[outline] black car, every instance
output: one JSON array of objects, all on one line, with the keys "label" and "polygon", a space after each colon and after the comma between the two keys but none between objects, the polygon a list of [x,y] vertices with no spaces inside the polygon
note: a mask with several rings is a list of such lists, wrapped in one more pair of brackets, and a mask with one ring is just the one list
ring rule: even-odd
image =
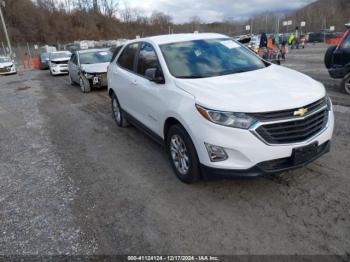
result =
[{"label": "black car", "polygon": [[325,64],[331,77],[337,79],[343,79],[341,84],[342,88],[346,93],[350,95],[350,24],[348,24],[348,30],[344,35],[342,40],[337,46],[333,46],[329,47],[325,55]]},{"label": "black car", "polygon": [[49,53],[40,53],[39,59],[40,65],[40,69],[43,70],[49,69]]}]

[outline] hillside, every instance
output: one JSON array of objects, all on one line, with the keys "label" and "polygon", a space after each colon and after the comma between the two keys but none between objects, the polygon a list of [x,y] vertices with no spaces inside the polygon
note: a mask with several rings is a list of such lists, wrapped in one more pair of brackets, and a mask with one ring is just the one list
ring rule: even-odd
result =
[{"label": "hillside", "polygon": [[307,25],[306,29],[309,31],[318,31],[322,28],[328,28],[335,25],[336,31],[342,31],[345,29],[344,24],[350,21],[350,0],[319,0],[299,10],[295,11],[291,17],[296,20],[301,21],[307,21]]},{"label": "hillside", "polygon": [[[104,39],[133,38],[137,35],[143,36],[168,33],[170,27],[174,33],[200,31],[218,32],[230,35],[246,33],[244,27],[249,21],[221,21],[209,24],[201,23],[201,18],[197,17],[185,24],[172,24],[172,17],[163,13],[155,11],[152,15],[146,16],[138,10],[134,9],[118,10],[116,6],[107,5],[108,1],[101,1],[105,6],[92,5],[93,1],[73,1],[31,0],[5,0],[6,4],[4,13],[10,37],[14,44],[37,43],[46,43],[50,44],[65,43],[75,40],[91,39],[95,40]],[[316,32],[334,25],[337,31],[343,31],[345,22],[350,22],[350,0],[320,0],[291,13],[286,17],[271,13],[266,14],[266,10],[262,10],[263,14],[252,17],[254,33],[264,32],[274,32],[278,29],[276,25],[284,19],[293,19],[293,25],[298,25],[302,20],[307,22],[306,30]],[[4,40],[3,31],[0,27],[0,39]],[[70,3],[79,3],[68,7],[63,3]],[[286,30],[281,26],[280,31]]]}]

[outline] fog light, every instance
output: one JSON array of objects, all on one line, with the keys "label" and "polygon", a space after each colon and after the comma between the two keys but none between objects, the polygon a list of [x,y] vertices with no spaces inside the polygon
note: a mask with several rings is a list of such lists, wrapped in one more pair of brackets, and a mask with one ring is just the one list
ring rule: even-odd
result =
[{"label": "fog light", "polygon": [[205,143],[205,145],[207,149],[211,162],[217,162],[224,161],[228,159],[228,157],[225,151],[222,147],[209,144]]}]

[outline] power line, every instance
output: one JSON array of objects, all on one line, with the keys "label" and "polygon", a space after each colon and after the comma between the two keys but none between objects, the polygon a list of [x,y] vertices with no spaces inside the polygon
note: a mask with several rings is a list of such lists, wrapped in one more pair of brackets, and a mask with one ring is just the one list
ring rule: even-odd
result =
[{"label": "power line", "polygon": [[10,40],[8,34],[5,22],[3,15],[1,6],[5,7],[5,2],[4,0],[0,0],[0,16],[1,20],[4,30],[5,35],[9,50],[10,56],[11,58],[12,56],[12,49]]}]

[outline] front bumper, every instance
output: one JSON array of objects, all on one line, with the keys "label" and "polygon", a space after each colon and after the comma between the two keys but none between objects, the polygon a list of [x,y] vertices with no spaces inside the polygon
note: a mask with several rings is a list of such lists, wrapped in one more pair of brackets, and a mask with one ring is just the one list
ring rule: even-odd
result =
[{"label": "front bumper", "polygon": [[90,73],[88,74],[93,75],[88,78],[90,85],[94,88],[102,88],[107,86],[107,73]]},{"label": "front bumper", "polygon": [[[297,165],[291,162],[292,157],[294,150],[315,143],[321,146],[324,145],[331,140],[334,127],[334,115],[332,111],[329,111],[329,114],[327,126],[318,134],[306,141],[292,144],[274,145],[267,144],[248,130],[239,129],[216,125],[206,120],[201,116],[192,122],[190,134],[193,139],[197,152],[199,160],[205,172],[209,170],[212,173],[218,173],[239,174],[247,176],[256,176],[265,173],[277,173],[296,168],[307,164],[313,161],[330,150],[328,146],[323,150],[313,159]],[[211,162],[205,144],[206,143],[218,146],[223,148],[228,156],[228,160],[217,162]],[[194,130],[202,130],[199,132],[194,133]]]},{"label": "front bumper", "polygon": [[51,66],[50,70],[53,75],[68,74],[68,66],[66,65],[61,66],[60,64],[60,66],[52,67]]},{"label": "front bumper", "polygon": [[8,71],[8,69],[4,70],[6,69],[1,69],[0,71],[0,75],[5,75],[16,74],[17,72],[16,68],[14,67],[10,68]]},{"label": "front bumper", "polygon": [[202,176],[207,177],[213,175],[219,176],[249,177],[256,177],[268,174],[277,174],[288,171],[303,167],[319,158],[330,151],[331,146],[331,142],[328,141],[318,147],[316,154],[300,163],[301,162],[295,163],[293,156],[285,158],[262,162],[248,169],[244,170],[222,169],[209,167],[204,165],[201,165]]}]

